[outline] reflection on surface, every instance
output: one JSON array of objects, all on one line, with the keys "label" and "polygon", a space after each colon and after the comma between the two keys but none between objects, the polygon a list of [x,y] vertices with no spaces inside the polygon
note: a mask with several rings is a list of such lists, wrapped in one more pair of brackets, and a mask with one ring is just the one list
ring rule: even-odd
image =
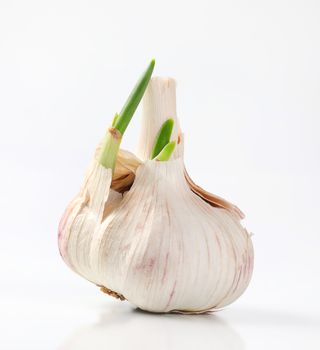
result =
[{"label": "reflection on surface", "polygon": [[98,349],[110,349],[114,350],[119,349],[185,349],[183,350],[202,348],[200,349],[229,350],[242,350],[245,348],[243,339],[227,324],[222,320],[218,314],[204,315],[198,315],[150,314],[142,311],[130,309],[129,307],[115,307],[109,308],[108,312],[101,315],[100,319],[97,323],[79,329],[67,339],[59,350],[68,350],[75,349],[79,350]]},{"label": "reflection on surface", "polygon": [[308,314],[303,310],[295,310],[294,308],[291,310],[284,310],[256,308],[242,308],[236,307],[238,308],[233,308],[227,309],[228,314],[231,314],[232,320],[233,323],[237,323],[243,326],[268,327],[302,327],[313,328],[320,329],[320,315],[317,316]]}]

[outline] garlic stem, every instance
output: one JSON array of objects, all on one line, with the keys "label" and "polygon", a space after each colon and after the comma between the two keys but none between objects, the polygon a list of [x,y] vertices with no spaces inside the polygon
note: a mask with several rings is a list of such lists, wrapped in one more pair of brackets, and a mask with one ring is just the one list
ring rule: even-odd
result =
[{"label": "garlic stem", "polygon": [[123,135],[129,123],[141,100],[146,89],[152,74],[154,68],[155,62],[153,58],[146,70],[136,84],[134,88],[128,98],[121,111],[118,118],[116,119],[114,127]]},{"label": "garlic stem", "polygon": [[151,158],[152,159],[159,155],[159,154],[163,149],[170,141],[171,136],[174,124],[174,120],[170,117],[162,126],[156,138],[154,146],[152,151]]},{"label": "garlic stem", "polygon": [[[176,85],[175,80],[171,78],[153,77],[150,81],[142,100],[142,108],[141,129],[137,151],[137,156],[142,160],[150,159],[150,156],[154,147],[154,143],[159,131],[165,122],[170,118],[174,120],[174,124],[172,132],[171,139],[178,140],[179,128],[179,124],[176,112]],[[182,147],[176,147],[172,155],[171,159],[177,159],[182,151]]]}]

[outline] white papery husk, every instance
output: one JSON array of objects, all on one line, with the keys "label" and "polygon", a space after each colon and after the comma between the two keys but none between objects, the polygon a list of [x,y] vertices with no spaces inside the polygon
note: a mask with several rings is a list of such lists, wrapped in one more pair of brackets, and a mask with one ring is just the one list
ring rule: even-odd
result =
[{"label": "white papery husk", "polygon": [[111,170],[103,168],[97,161],[93,162],[80,195],[72,203],[60,228],[60,250],[63,257],[76,272],[96,284],[116,293],[142,309],[155,312],[167,312],[175,310],[190,312],[204,311],[223,307],[238,298],[248,285],[252,273],[253,251],[250,237],[235,214],[225,209],[211,206],[192,191],[185,177],[183,160],[181,158],[165,162],[147,161],[138,167],[134,183],[129,191],[123,196],[110,188],[111,180]]},{"label": "white papery husk", "polygon": [[[120,150],[114,174],[100,165],[95,158],[92,162],[79,195],[70,203],[59,225],[59,246],[62,257],[71,268],[85,278],[99,286],[108,294],[128,301],[142,309],[154,312],[170,312],[199,313],[221,308],[237,299],[246,288],[251,278],[253,267],[253,249],[250,236],[240,222],[243,217],[242,213],[237,207],[223,199],[202,189],[191,180],[185,169],[183,159],[183,135],[174,129],[179,141],[171,161],[160,162],[153,160],[145,160],[144,154],[150,154],[150,146],[154,136],[148,137],[152,125],[147,117],[155,114],[156,130],[168,114],[175,117],[175,110],[163,111],[163,108],[174,108],[175,103],[166,103],[165,107],[153,101],[144,109],[147,113],[145,127],[142,131],[142,139],[146,140],[147,150],[140,149],[141,160],[129,152]],[[172,89],[172,81],[152,80],[146,92],[146,101],[153,100],[153,91],[169,94],[168,90]]]}]

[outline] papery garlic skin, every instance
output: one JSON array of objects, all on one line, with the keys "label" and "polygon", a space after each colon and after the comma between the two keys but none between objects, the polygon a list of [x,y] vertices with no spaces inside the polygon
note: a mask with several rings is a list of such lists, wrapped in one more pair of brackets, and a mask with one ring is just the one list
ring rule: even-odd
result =
[{"label": "papery garlic skin", "polygon": [[104,286],[122,295],[129,301],[142,309],[154,312],[168,312],[174,310],[199,312],[214,308],[220,308],[230,303],[240,295],[248,285],[252,273],[253,253],[251,239],[236,217],[225,209],[212,207],[191,191],[184,177],[184,166],[181,158],[166,162],[148,161],[138,168],[135,181],[129,192],[124,197],[103,220],[103,209],[108,200],[108,189],[109,174],[97,164],[88,182],[87,194],[97,196],[92,203],[83,196],[83,206],[75,206],[73,215],[69,214],[68,262],[79,274],[98,285]]},{"label": "papery garlic skin", "polygon": [[[142,309],[153,312],[168,312],[173,311],[197,313],[221,308],[229,304],[239,297],[249,284],[253,268],[253,248],[250,236],[240,222],[242,215],[238,208],[230,203],[203,190],[192,182],[186,173],[183,158],[183,137],[178,126],[175,108],[175,82],[171,79],[154,78],[150,81],[144,102],[142,137],[138,153],[142,161],[127,152],[119,151],[115,173],[105,168],[95,159],[90,167],[80,193],[68,207],[59,227],[59,246],[62,257],[73,270],[97,285],[105,287],[108,293],[125,299]],[[156,131],[169,116],[177,121],[173,133],[179,140],[171,160],[160,162],[153,160],[147,160]]]}]

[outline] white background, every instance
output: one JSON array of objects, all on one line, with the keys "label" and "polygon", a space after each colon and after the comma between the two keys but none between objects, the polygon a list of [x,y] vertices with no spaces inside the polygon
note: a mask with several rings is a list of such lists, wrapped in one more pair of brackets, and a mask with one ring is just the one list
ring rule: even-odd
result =
[{"label": "white background", "polygon": [[[320,343],[320,247],[319,216],[320,140],[320,2],[316,0],[222,1],[146,1],[84,1],[78,0],[30,1],[0,0],[0,153],[1,159],[0,186],[0,277],[0,320],[1,348],[8,350],[95,349],[320,349]],[[254,234],[255,268],[252,282],[244,295],[225,310],[210,316],[150,315],[135,311],[131,305],[113,300],[99,292],[96,287],[71,272],[62,261],[57,250],[57,225],[67,203],[77,192],[94,149],[116,111],[120,109],[136,79],[153,56],[157,59],[155,74],[177,78],[178,115],[186,138],[186,165],[192,177],[205,188],[237,203],[247,216],[245,224]],[[126,133],[123,147],[133,150],[139,134],[139,110]]]}]

